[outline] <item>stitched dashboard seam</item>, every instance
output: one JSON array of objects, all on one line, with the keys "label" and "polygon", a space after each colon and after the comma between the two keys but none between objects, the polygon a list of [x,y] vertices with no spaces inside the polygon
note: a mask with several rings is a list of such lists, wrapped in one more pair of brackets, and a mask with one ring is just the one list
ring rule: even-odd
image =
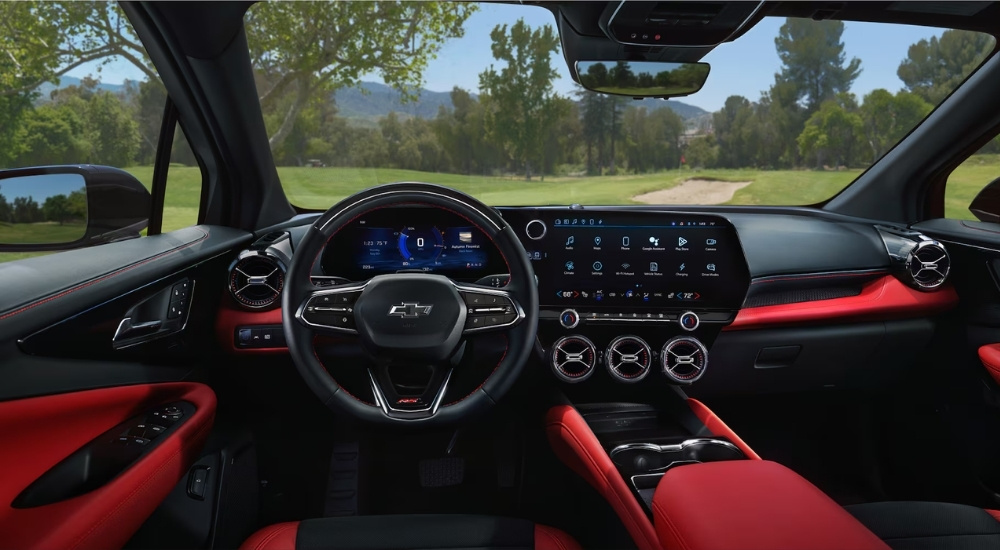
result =
[{"label": "stitched dashboard seam", "polygon": [[116,276],[144,265],[148,263],[192,246],[201,242],[208,238],[209,234],[207,230],[197,229],[204,234],[198,239],[172,249],[163,252],[131,265],[124,267],[62,291],[56,294],[35,301],[8,312],[0,316],[0,321],[4,320],[49,302],[53,301],[82,289],[104,281]]}]

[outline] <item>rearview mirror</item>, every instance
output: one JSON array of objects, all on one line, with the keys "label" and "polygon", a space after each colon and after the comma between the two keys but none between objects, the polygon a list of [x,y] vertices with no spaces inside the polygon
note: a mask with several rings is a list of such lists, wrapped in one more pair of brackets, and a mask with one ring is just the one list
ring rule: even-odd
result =
[{"label": "rearview mirror", "polygon": [[637,97],[658,97],[663,98],[685,96],[699,91],[707,79],[711,66],[706,63],[687,63],[628,61],[576,61],[577,80],[584,88],[601,93]]},{"label": "rearview mirror", "polygon": [[0,252],[54,251],[81,248],[114,241],[138,237],[148,223],[151,201],[150,193],[135,177],[124,171],[106,166],[72,165],[16,169],[0,171]]}]

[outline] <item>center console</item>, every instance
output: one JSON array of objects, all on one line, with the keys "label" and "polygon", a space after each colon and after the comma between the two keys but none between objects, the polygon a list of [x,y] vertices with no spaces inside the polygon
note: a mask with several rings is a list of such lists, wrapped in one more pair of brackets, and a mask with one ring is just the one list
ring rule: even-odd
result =
[{"label": "center console", "polygon": [[708,367],[710,346],[723,327],[735,318],[749,287],[749,271],[736,230],[726,218],[714,215],[581,207],[571,208],[502,209],[502,213],[516,230],[533,264],[538,280],[540,311],[538,335],[539,351],[557,379],[586,389],[566,389],[574,398],[607,397],[609,390],[619,384],[633,387],[618,393],[624,396],[636,395],[638,387],[662,389],[664,384],[685,385],[697,381]]}]

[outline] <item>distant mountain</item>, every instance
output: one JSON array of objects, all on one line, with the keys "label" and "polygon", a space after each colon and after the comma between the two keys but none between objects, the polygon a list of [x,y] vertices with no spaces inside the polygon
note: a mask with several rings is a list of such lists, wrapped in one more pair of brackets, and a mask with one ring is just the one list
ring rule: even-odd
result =
[{"label": "distant mountain", "polygon": [[[450,92],[437,92],[421,89],[417,99],[409,103],[403,103],[401,94],[387,85],[373,82],[362,82],[360,88],[346,88],[338,90],[334,96],[340,115],[350,120],[353,124],[361,126],[372,126],[381,118],[394,111],[404,117],[435,118],[440,107],[451,108]],[[652,110],[666,107],[671,109],[685,120],[694,119],[709,113],[696,106],[674,100],[645,99],[633,101],[630,105],[639,106]],[[471,96],[478,97],[476,93]]]},{"label": "distant mountain", "polygon": [[628,105],[639,107],[645,107],[650,110],[654,110],[666,107],[671,109],[683,119],[687,120],[696,118],[709,113],[702,108],[673,99],[667,100],[652,98],[647,98],[639,100],[634,100]]},{"label": "distant mountain", "polygon": [[416,117],[428,119],[436,117],[440,106],[451,108],[450,92],[435,92],[423,89],[419,89],[419,98],[405,104],[399,92],[387,85],[373,82],[362,82],[360,88],[354,87],[339,89],[334,96],[339,114],[358,125],[370,125],[391,112],[395,112],[406,117]]},{"label": "distant mountain", "polygon": [[[58,87],[55,83],[49,82],[44,83],[36,89],[40,94],[40,99],[45,100],[49,99],[49,95],[53,90],[60,89],[72,86],[79,86],[81,83],[81,79],[70,76],[60,76]],[[116,84],[99,82],[97,86],[98,90],[106,90],[115,93],[121,92],[125,88],[125,84]]]}]

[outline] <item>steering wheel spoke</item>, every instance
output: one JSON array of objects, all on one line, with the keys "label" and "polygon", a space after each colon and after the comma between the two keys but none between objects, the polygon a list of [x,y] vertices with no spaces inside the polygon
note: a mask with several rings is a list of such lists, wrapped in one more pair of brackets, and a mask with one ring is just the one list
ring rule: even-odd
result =
[{"label": "steering wheel spoke", "polygon": [[357,334],[355,319],[355,303],[363,291],[366,283],[344,285],[313,292],[304,299],[295,313],[295,317],[298,322],[316,332],[323,333],[336,333]]},{"label": "steering wheel spoke", "polygon": [[511,292],[504,290],[471,285],[455,284],[466,306],[466,317],[463,335],[471,335],[484,332],[509,330],[522,322],[525,317],[525,312]]},{"label": "steering wheel spoke", "polygon": [[[368,370],[371,387],[377,405],[387,417],[399,420],[414,420],[432,417],[437,414],[447,390],[453,371],[452,367],[430,366],[422,368],[418,366],[399,367],[394,374],[387,365],[378,365]],[[412,380],[412,374],[404,371],[418,370],[416,380]]]}]

